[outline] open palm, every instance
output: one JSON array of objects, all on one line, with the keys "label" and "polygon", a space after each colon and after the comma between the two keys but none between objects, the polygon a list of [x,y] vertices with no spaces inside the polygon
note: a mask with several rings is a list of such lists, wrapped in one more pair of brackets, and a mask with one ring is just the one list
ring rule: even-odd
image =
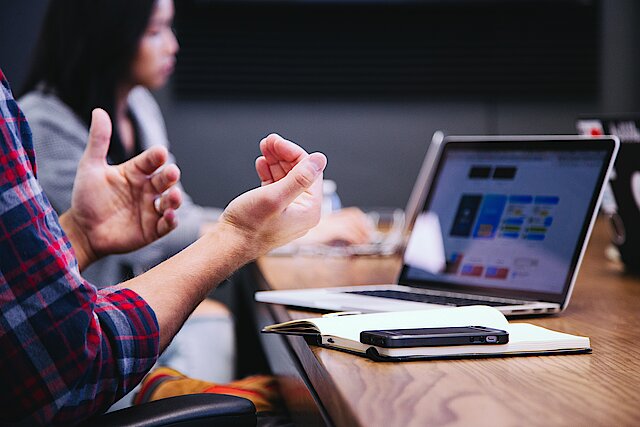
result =
[{"label": "open palm", "polygon": [[180,189],[171,187],[179,181],[180,171],[174,164],[163,167],[169,155],[162,146],[150,149],[120,165],[108,165],[106,159],[111,133],[111,122],[106,112],[97,109],[93,111],[91,129],[87,147],[79,163],[72,195],[72,205],[73,219],[83,231],[94,254],[98,257],[112,253],[128,252],[150,243],[171,231],[177,224],[175,212],[181,202]]}]

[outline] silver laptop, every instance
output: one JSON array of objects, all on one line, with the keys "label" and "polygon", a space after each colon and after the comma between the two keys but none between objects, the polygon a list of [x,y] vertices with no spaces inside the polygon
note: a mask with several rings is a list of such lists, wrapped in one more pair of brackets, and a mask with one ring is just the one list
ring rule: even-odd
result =
[{"label": "silver laptop", "polygon": [[449,137],[438,144],[425,185],[428,189],[421,197],[419,210],[403,258],[404,264],[396,284],[258,292],[255,297],[257,301],[334,311],[392,311],[482,304],[493,306],[508,315],[529,315],[561,312],[567,306],[603,192],[603,188],[618,150],[619,142],[615,137],[588,138],[575,136]]}]

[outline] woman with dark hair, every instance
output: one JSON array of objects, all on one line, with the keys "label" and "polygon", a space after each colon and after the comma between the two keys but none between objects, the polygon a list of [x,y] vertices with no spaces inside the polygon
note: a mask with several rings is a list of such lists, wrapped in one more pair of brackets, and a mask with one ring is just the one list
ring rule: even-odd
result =
[{"label": "woman with dark hair", "polygon": [[[160,110],[149,90],[163,86],[173,70],[178,44],[172,31],[173,5],[171,0],[51,0],[31,68],[19,103],[29,118],[39,156],[39,178],[56,211],[63,211],[70,206],[72,185],[80,155],[84,149],[92,109],[99,105],[112,117],[113,129],[108,156],[109,163],[121,163],[149,146],[169,144]],[[85,273],[88,278],[104,286],[121,282],[127,276],[138,274],[182,249],[197,238],[203,224],[216,220],[221,210],[194,205],[187,195],[185,208],[179,214],[180,229],[161,241],[132,254],[108,258]]]},{"label": "woman with dark hair", "polygon": [[[86,125],[89,121],[92,108],[99,104],[113,119],[113,134],[108,157],[115,163],[119,163],[130,156],[136,149],[135,144],[138,139],[133,135],[135,118],[130,115],[139,108],[128,107],[128,96],[133,88],[140,85],[153,89],[163,85],[171,73],[178,44],[171,30],[173,4],[169,0],[100,0],[94,1],[52,0],[49,6],[35,54],[22,94],[38,90],[45,94],[53,94]],[[157,62],[145,64],[151,57]]]}]

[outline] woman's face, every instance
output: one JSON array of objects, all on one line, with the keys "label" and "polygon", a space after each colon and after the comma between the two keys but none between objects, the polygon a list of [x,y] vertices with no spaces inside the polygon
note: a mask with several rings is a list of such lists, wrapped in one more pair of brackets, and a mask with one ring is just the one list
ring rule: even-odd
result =
[{"label": "woman's face", "polygon": [[173,0],[157,0],[147,27],[140,41],[137,53],[132,66],[132,79],[134,85],[141,85],[154,90],[164,85],[174,70],[175,56],[180,49],[172,28],[174,13],[174,7]]}]

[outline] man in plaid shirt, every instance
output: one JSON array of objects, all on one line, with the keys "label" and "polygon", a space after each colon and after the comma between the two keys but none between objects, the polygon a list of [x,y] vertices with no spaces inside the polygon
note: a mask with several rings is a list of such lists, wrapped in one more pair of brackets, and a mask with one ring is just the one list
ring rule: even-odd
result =
[{"label": "man in plaid shirt", "polygon": [[167,158],[166,149],[154,148],[119,166],[108,166],[105,160],[111,133],[109,117],[101,110],[94,111],[89,142],[78,168],[70,210],[58,218],[36,180],[36,166],[29,126],[13,98],[6,79],[0,71],[0,424],[47,424],[72,425],[104,410],[139,383],[194,308],[214,287],[240,266],[280,245],[301,236],[318,222],[322,195],[321,182],[326,159],[321,153],[308,154],[296,145],[274,134],[260,141],[261,154],[255,165],[263,186],[243,194],[229,204],[216,227],[188,248],[148,272],[117,286],[98,290],[83,279],[79,271],[103,255],[137,249],[171,231],[176,225],[175,210],[180,204],[180,192],[172,186],[180,179],[176,165],[163,166]]}]

